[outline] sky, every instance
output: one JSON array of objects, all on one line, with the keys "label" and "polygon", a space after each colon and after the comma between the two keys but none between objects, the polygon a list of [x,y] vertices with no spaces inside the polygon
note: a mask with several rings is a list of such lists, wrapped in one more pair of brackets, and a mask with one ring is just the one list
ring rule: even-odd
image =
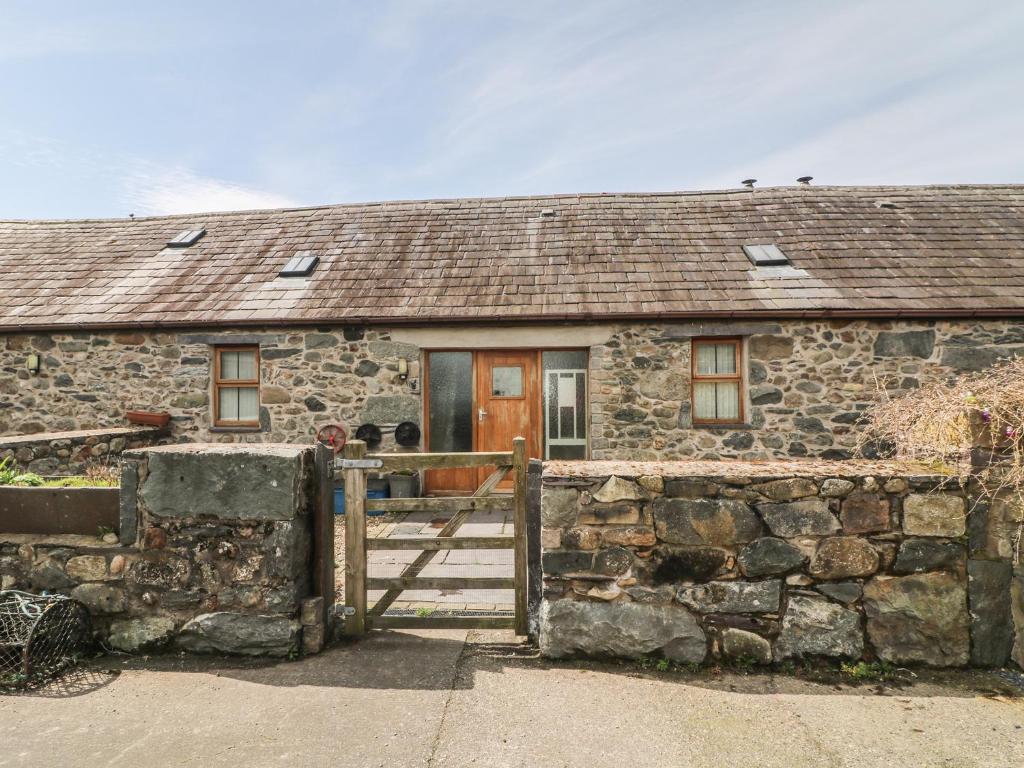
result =
[{"label": "sky", "polygon": [[824,184],[1019,183],[1024,177],[1024,3],[1007,0],[859,0],[854,1],[528,0],[365,0],[142,2],[4,0],[0,32],[0,218],[119,217],[380,200],[589,192],[640,192],[731,188],[751,176],[762,186],[786,185],[805,174]]}]

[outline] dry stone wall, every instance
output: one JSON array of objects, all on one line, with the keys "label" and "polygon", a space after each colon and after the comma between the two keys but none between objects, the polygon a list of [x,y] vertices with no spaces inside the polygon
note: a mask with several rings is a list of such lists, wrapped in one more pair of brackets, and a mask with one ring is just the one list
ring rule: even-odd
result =
[{"label": "dry stone wall", "polygon": [[636,658],[652,654],[692,664],[719,657],[767,664],[797,658],[866,659],[902,664],[1001,666],[1022,653],[1020,618],[1014,647],[1012,611],[1021,613],[1019,572],[1015,580],[1016,602],[1011,602],[1012,561],[1001,544],[991,548],[991,531],[1000,527],[959,481],[893,462],[807,462],[764,464],[738,462],[650,463],[552,463],[545,465],[541,497],[543,593],[540,638],[546,656],[606,655]]},{"label": "dry stone wall", "polygon": [[127,454],[122,481],[122,517],[121,544],[83,536],[50,537],[0,534],[0,586],[5,589],[47,590],[68,594],[88,607],[99,639],[114,649],[132,652],[171,645],[186,650],[282,656],[298,651],[300,640],[300,606],[310,591],[312,506],[315,498],[313,448],[301,446],[232,446],[188,445],[145,449]]},{"label": "dry stone wall", "polygon": [[24,471],[44,475],[59,475],[82,474],[89,466],[117,463],[124,451],[156,444],[167,440],[166,431],[156,428],[139,426],[75,431],[60,433],[44,433],[0,438],[0,461],[10,458]]}]

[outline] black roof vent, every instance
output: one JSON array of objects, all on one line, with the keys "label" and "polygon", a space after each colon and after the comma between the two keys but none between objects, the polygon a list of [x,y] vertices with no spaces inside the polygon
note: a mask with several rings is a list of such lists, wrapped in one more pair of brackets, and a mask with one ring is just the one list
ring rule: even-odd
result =
[{"label": "black roof vent", "polygon": [[753,265],[757,267],[772,266],[782,266],[790,264],[789,258],[774,244],[766,244],[764,245],[743,245],[742,248],[744,252]]},{"label": "black roof vent", "polygon": [[186,230],[181,232],[171,240],[167,242],[167,247],[180,248],[191,246],[206,234],[205,228],[193,230]]},{"label": "black roof vent", "polygon": [[747,179],[741,180],[741,184],[745,187],[749,189],[753,189],[757,179],[751,178]]},{"label": "black roof vent", "polygon": [[278,275],[284,277],[305,277],[312,273],[319,261],[319,257],[309,252],[300,252],[290,259]]}]

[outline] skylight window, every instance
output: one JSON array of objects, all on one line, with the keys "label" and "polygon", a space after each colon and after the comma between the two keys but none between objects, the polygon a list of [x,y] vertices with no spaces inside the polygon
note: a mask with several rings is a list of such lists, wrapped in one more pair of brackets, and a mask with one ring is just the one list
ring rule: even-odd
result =
[{"label": "skylight window", "polygon": [[191,246],[206,234],[206,230],[203,228],[194,230],[184,230],[167,243],[167,247],[172,247],[181,248]]},{"label": "skylight window", "polygon": [[319,261],[319,257],[308,252],[301,252],[289,260],[285,267],[280,271],[279,276],[284,277],[305,277],[312,273]]},{"label": "skylight window", "polygon": [[757,267],[774,266],[784,266],[790,264],[789,258],[775,245],[771,244],[763,245],[743,245],[742,248],[744,252],[753,265]]}]

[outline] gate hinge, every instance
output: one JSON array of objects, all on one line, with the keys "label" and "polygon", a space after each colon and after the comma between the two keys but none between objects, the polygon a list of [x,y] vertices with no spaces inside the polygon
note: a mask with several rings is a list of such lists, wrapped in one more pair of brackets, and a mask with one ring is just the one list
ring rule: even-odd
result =
[{"label": "gate hinge", "polygon": [[383,460],[379,459],[342,459],[339,466],[343,469],[376,469],[383,467]]},{"label": "gate hinge", "polygon": [[355,614],[355,609],[354,607],[337,604],[334,607],[334,611],[335,615],[347,616],[351,616]]}]

